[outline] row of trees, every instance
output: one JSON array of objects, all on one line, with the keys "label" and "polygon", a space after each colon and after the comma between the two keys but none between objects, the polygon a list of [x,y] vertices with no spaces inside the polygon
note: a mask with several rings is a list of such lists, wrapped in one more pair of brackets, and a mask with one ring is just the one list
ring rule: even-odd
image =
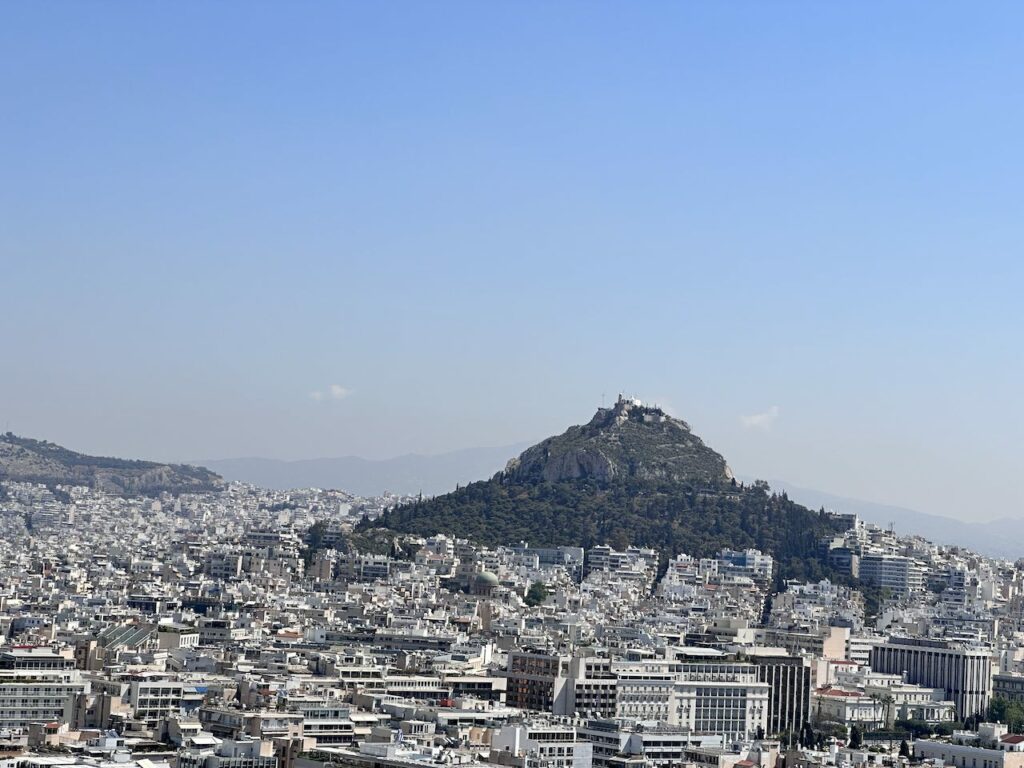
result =
[{"label": "row of trees", "polygon": [[898,739],[906,743],[915,739],[937,736],[950,736],[954,730],[964,729],[973,724],[959,721],[932,725],[924,721],[897,719],[891,729],[883,731],[866,731],[856,724],[848,728],[840,722],[824,720],[816,721],[813,727],[806,733],[802,730],[798,740],[801,745],[806,743],[811,733],[815,743],[833,737],[845,742],[852,748],[857,749],[862,748],[866,739],[876,740],[883,738],[894,742]]},{"label": "row of trees", "polygon": [[[821,721],[813,726],[809,723],[805,723],[797,732],[780,734],[780,741],[785,745],[797,746],[808,749],[824,750],[829,740],[834,738],[844,742],[852,749],[863,749],[866,735],[859,726],[853,725],[849,729],[842,723],[827,721]],[[900,746],[900,755],[904,757],[910,757],[910,747],[906,738],[902,738]],[[885,735],[900,739],[900,735],[890,733]],[[758,737],[763,739],[763,731],[759,731]]]}]

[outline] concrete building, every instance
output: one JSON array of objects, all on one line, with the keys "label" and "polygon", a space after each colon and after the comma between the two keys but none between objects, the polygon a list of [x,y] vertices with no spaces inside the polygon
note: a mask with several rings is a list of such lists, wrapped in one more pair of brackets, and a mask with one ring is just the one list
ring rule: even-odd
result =
[{"label": "concrete building", "polygon": [[754,737],[759,730],[767,732],[770,695],[770,684],[758,680],[758,668],[751,664],[728,662],[688,663],[680,665],[676,690],[678,705],[676,723],[692,733],[721,735],[728,741],[743,741]]},{"label": "concrete building", "polygon": [[754,649],[749,655],[749,659],[756,667],[758,680],[770,686],[767,734],[796,733],[806,723],[810,721],[810,704],[812,684],[811,677],[811,663],[809,658],[785,655],[775,655]]},{"label": "concrete building", "polygon": [[765,646],[783,648],[790,654],[816,656],[821,658],[841,660],[846,659],[847,647],[851,632],[848,627],[826,626],[816,630],[769,627],[765,631],[764,642]]},{"label": "concrete building", "polygon": [[877,672],[901,675],[908,683],[944,689],[946,698],[955,702],[958,717],[962,719],[985,711],[990,700],[992,689],[992,654],[989,648],[967,646],[934,639],[892,637],[886,643],[873,647],[871,655],[871,668]]},{"label": "concrete building", "polygon": [[575,726],[541,720],[531,720],[524,724],[508,725],[496,730],[491,739],[491,752],[504,753],[519,761],[508,763],[523,768],[591,768],[592,763],[593,745],[579,737]]},{"label": "concrete building", "polygon": [[906,556],[877,553],[861,555],[859,566],[860,580],[900,595],[909,595],[923,592],[925,585],[925,576],[923,567],[914,559]]},{"label": "concrete building", "polygon": [[915,740],[912,746],[912,752],[915,760],[940,761],[942,765],[957,768],[1024,768],[1024,736],[1008,734],[1006,725],[982,722],[976,734],[968,732],[956,732],[951,742],[944,742],[933,740]]},{"label": "concrete building", "polygon": [[73,708],[76,698],[85,691],[85,685],[81,680],[80,673],[74,667],[74,658],[71,652],[60,654],[47,647],[10,648],[0,654],[0,730],[27,730],[32,722],[71,722]]},{"label": "concrete building", "polygon": [[566,712],[568,708],[566,687],[570,657],[566,655],[535,652],[525,652],[518,651],[508,654],[506,700],[510,706],[527,710],[547,712]]},{"label": "concrete building", "polygon": [[218,743],[213,747],[192,747],[181,750],[178,755],[177,768],[278,768],[278,758],[274,755],[273,744],[266,741],[246,739],[237,741],[229,740]]}]

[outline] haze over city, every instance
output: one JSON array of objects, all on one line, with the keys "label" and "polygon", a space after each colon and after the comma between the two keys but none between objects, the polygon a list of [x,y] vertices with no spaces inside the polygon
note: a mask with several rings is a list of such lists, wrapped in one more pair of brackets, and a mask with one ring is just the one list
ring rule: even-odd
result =
[{"label": "haze over city", "polygon": [[333,4],[204,4],[124,5],[8,3],[0,25],[3,173],[0,189],[4,359],[0,366],[0,427],[94,454],[183,461],[251,456],[292,459],[354,455],[371,458],[531,443],[587,419],[624,391],[686,420],[741,473],[972,521],[1024,515],[1020,330],[1022,151],[1021,6],[905,3],[870,12],[855,4],[542,4],[523,14],[514,4]]}]

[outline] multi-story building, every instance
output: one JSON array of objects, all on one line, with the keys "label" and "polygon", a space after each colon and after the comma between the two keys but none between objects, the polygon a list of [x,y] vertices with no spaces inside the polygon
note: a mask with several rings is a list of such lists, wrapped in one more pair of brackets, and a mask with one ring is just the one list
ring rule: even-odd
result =
[{"label": "multi-story building", "polygon": [[735,662],[681,663],[677,680],[677,724],[695,734],[721,734],[727,741],[740,741],[752,738],[759,732],[767,732],[770,695],[770,684],[758,680],[758,669],[752,664]]},{"label": "multi-story building", "polygon": [[1024,701],[1024,675],[1009,673],[1000,673],[993,676],[992,696],[994,697],[1007,699],[1013,701]]},{"label": "multi-story building", "polygon": [[607,658],[592,656],[571,657],[566,655],[523,652],[509,653],[506,689],[506,701],[511,706],[529,710],[548,712],[558,715],[576,715],[596,717],[615,716],[617,697],[617,679]]},{"label": "multi-story building", "polygon": [[932,688],[943,688],[946,698],[955,702],[958,717],[962,719],[985,711],[990,700],[992,691],[992,652],[988,648],[955,644],[951,642],[922,638],[891,637],[886,643],[873,647],[871,655],[871,668],[877,672],[902,675],[907,682]]},{"label": "multi-story building", "polygon": [[16,647],[0,652],[0,730],[26,730],[32,722],[71,722],[75,699],[86,690],[71,652],[59,653],[48,647]]},{"label": "multi-story building", "polygon": [[754,581],[764,585],[770,584],[774,573],[774,563],[772,557],[754,549],[740,550],[723,549],[718,555],[719,571],[722,575],[747,577]]},{"label": "multi-story building", "polygon": [[798,655],[804,654],[828,659],[841,660],[846,658],[848,640],[851,633],[849,627],[826,626],[819,629],[770,627],[765,630],[765,644],[770,647],[784,648],[788,653]]},{"label": "multi-story building", "polygon": [[767,734],[795,733],[810,720],[810,701],[812,685],[810,660],[805,657],[759,653],[755,650],[749,654],[750,661],[756,666],[758,680],[770,686]]},{"label": "multi-story building", "polygon": [[267,741],[244,739],[237,741],[224,741],[212,748],[204,748],[194,747],[181,750],[178,755],[178,768],[278,768],[278,758],[274,755],[273,744]]},{"label": "multi-story building", "polygon": [[617,551],[606,545],[601,545],[588,550],[586,554],[587,569],[591,572],[596,571],[604,571],[624,576],[628,576],[656,568],[659,556],[657,550],[648,548],[629,547],[624,551]]},{"label": "multi-story building", "polygon": [[834,721],[850,726],[856,725],[867,730],[877,730],[885,727],[886,709],[881,699],[867,694],[863,690],[826,687],[816,691],[814,701],[814,715],[816,720]]},{"label": "multi-story building", "polygon": [[724,742],[720,736],[697,735],[677,726],[657,724],[648,721],[641,723],[625,720],[587,720],[578,726],[579,735],[593,745],[593,765],[597,768],[606,768],[613,765],[618,765],[623,756],[642,757],[646,764],[654,768],[674,768],[686,762],[684,758],[686,751],[692,748],[721,746]]},{"label": "multi-story building", "polygon": [[591,743],[580,738],[575,726],[541,720],[531,720],[523,724],[508,725],[496,730],[492,737],[491,748],[493,752],[504,753],[514,758],[523,758],[522,768],[591,768],[593,747]]},{"label": "multi-story building", "polygon": [[341,744],[345,745],[353,743],[355,736],[355,725],[350,716],[351,708],[347,705],[324,699],[305,699],[288,702],[289,709],[299,712],[303,715],[302,736],[315,739],[317,746]]},{"label": "multi-story building", "polygon": [[618,680],[611,668],[611,662],[608,658],[593,656],[580,656],[572,659],[569,666],[570,686],[566,714],[599,717],[614,716],[617,708],[618,692]]},{"label": "multi-story building", "polygon": [[506,693],[506,701],[509,706],[527,710],[546,712],[565,712],[567,708],[567,691],[568,669],[571,657],[563,654],[526,651],[517,651],[508,654]]},{"label": "multi-story building", "polygon": [[925,585],[925,569],[914,559],[906,556],[881,553],[869,553],[861,556],[859,564],[860,579],[866,583],[890,590],[897,595],[909,595],[923,592]]},{"label": "multi-story building", "polygon": [[678,713],[677,676],[671,670],[671,664],[639,664],[626,666],[616,670],[617,684],[617,698],[616,717],[667,723],[675,723]]}]

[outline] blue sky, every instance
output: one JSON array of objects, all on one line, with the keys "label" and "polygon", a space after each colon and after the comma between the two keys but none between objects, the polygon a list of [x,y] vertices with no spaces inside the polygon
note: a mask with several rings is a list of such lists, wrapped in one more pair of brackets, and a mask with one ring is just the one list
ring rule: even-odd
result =
[{"label": "blue sky", "polygon": [[0,426],[92,452],[171,459],[257,455],[288,458],[432,452],[537,439],[582,420],[620,389],[666,405],[727,456],[738,472],[965,518],[1022,514],[1022,267],[1024,11],[1018,4],[874,3],[65,3],[8,4],[0,12],[0,287],[3,291]]}]

